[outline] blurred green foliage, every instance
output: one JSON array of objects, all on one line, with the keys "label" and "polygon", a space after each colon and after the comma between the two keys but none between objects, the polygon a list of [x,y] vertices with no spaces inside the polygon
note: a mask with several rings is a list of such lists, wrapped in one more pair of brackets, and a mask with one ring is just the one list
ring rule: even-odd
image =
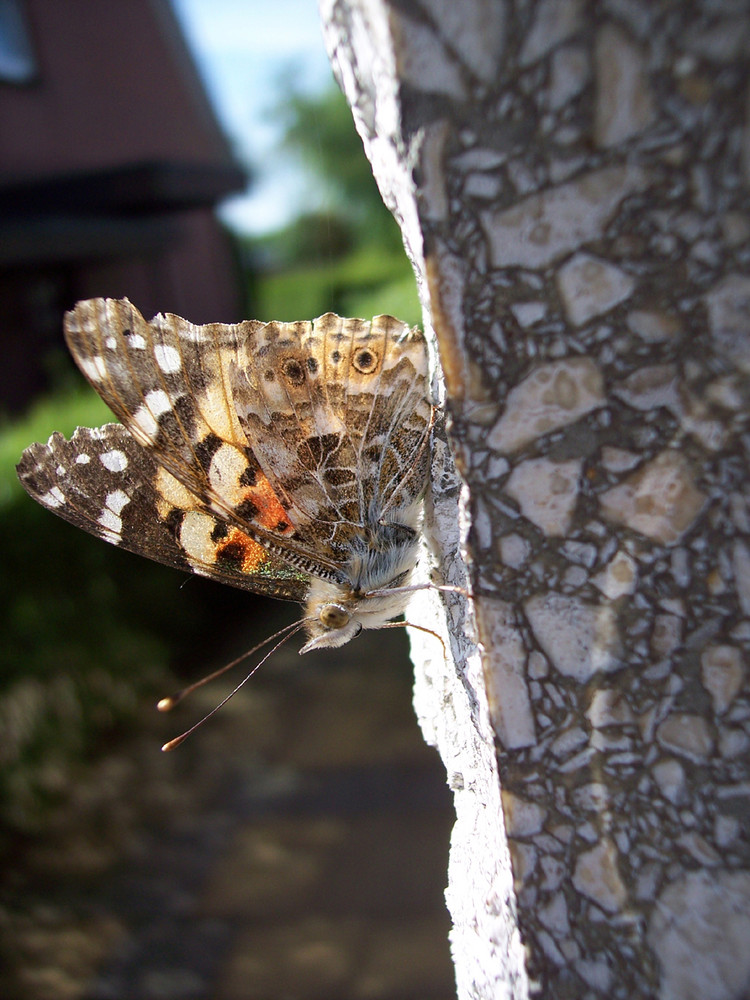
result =
[{"label": "blurred green foliage", "polygon": [[413,271],[406,257],[397,224],[382,202],[345,100],[336,87],[314,97],[297,93],[291,82],[277,112],[285,126],[284,150],[301,164],[309,181],[309,198],[314,207],[280,231],[243,242],[251,273],[250,312],[259,319],[293,320],[313,318],[327,311],[368,318],[381,313],[390,313],[411,324],[420,323],[420,311]]},{"label": "blurred green foliage", "polygon": [[311,96],[297,92],[291,81],[282,95],[278,108],[278,117],[283,122],[285,131],[284,149],[304,166],[312,187],[321,191],[335,208],[335,213],[356,234],[357,242],[369,242],[403,252],[398,228],[382,202],[368,162],[363,152],[361,141],[354,127],[350,110],[341,92],[334,86],[320,94]]},{"label": "blurred green foliage", "polygon": [[33,441],[45,441],[54,429],[69,437],[78,425],[96,426],[114,419],[110,410],[82,379],[71,378],[70,383],[60,387],[58,391],[35,400],[23,418],[14,422],[0,423],[0,512],[9,501],[25,496],[15,473],[15,466],[24,448]]},{"label": "blurred green foliage", "polygon": [[360,316],[368,318],[381,313],[390,313],[412,324],[419,323],[419,310],[411,268],[405,275],[402,258],[381,253],[376,246],[364,246],[339,260],[322,261],[265,274],[257,283],[254,291],[255,301],[262,316],[285,320],[316,317],[324,312],[333,311],[345,316]]}]

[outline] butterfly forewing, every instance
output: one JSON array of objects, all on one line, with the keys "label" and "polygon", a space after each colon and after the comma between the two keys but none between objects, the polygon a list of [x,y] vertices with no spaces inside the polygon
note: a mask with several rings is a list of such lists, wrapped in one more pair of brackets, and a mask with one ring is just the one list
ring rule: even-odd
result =
[{"label": "butterfly forewing", "polygon": [[176,568],[197,573],[234,586],[278,597],[302,601],[307,590],[307,579],[242,532],[220,520],[158,463],[150,452],[139,445],[122,425],[110,424],[98,429],[78,428],[69,442],[56,432],[46,444],[36,444],[25,450],[17,470],[21,483],[34,499],[67,521],[112,544]]},{"label": "butterfly forewing", "polygon": [[159,315],[148,324],[128,300],[93,300],[79,303],[66,317],[66,338],[74,358],[91,383],[136,440],[159,463],[218,514],[241,527],[251,525],[266,536],[289,538],[295,530],[247,444],[230,397],[229,369],[239,341],[253,324],[195,326],[173,315]]}]

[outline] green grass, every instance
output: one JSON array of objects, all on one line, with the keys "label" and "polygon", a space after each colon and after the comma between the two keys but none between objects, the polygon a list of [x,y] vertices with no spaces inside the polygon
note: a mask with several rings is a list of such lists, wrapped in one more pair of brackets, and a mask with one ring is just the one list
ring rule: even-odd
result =
[{"label": "green grass", "polygon": [[413,325],[420,323],[421,313],[413,273],[403,253],[391,254],[373,246],[365,247],[342,259],[296,268],[282,273],[259,275],[253,283],[253,305],[256,318],[267,321],[272,319],[287,321],[313,318],[327,311],[333,311],[343,315],[369,317],[377,314],[390,313]]},{"label": "green grass", "polygon": [[52,432],[58,430],[68,438],[78,425],[95,426],[114,420],[113,414],[90,387],[81,385],[45,396],[37,400],[24,416],[11,421],[7,419],[0,424],[0,509],[7,503],[19,498],[23,492],[16,475],[15,468],[23,450],[35,441],[46,441]]},{"label": "green grass", "polygon": [[355,290],[342,296],[342,306],[341,311],[342,315],[368,318],[383,313],[391,314],[413,326],[421,326],[421,309],[418,299],[413,275],[410,271],[406,277],[398,278],[374,289]]}]

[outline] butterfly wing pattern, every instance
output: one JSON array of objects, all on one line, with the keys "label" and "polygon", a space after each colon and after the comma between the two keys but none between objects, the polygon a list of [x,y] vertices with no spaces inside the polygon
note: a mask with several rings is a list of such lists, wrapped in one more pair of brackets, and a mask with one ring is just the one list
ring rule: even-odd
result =
[{"label": "butterfly wing pattern", "polygon": [[387,315],[368,321],[327,314],[311,322],[194,325],[169,313],[147,322],[128,300],[95,299],[79,303],[65,318],[66,340],[77,365],[121,422],[96,429],[78,428],[69,442],[60,433],[25,450],[17,470],[23,486],[34,499],[66,520],[107,541],[152,559],[253,591],[305,603],[304,623],[310,639],[302,650],[343,644],[364,628],[378,627],[405,609],[405,585],[416,562],[422,497],[426,488],[433,410],[428,397],[426,345],[422,333]]}]

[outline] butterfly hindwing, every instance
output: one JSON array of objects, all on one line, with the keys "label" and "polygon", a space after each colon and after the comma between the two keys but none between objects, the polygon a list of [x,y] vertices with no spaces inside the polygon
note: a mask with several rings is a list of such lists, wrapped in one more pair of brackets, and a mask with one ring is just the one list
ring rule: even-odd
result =
[{"label": "butterfly hindwing", "polygon": [[121,424],[109,424],[97,429],[78,428],[69,441],[56,432],[46,444],[36,444],[26,449],[18,466],[19,479],[29,495],[63,519],[109,542],[172,567],[193,572],[246,590],[294,600],[303,600],[309,580],[235,526],[220,519],[160,464],[152,453],[142,447]]},{"label": "butterfly hindwing", "polygon": [[314,539],[317,550],[333,561],[341,559],[354,531],[415,502],[423,491],[428,467],[427,440],[430,432],[432,409],[428,400],[426,345],[422,334],[389,316],[376,316],[372,321],[344,319],[329,313],[310,323],[271,323],[254,326],[239,346],[237,367],[232,380],[234,405],[248,443],[292,520]]}]

